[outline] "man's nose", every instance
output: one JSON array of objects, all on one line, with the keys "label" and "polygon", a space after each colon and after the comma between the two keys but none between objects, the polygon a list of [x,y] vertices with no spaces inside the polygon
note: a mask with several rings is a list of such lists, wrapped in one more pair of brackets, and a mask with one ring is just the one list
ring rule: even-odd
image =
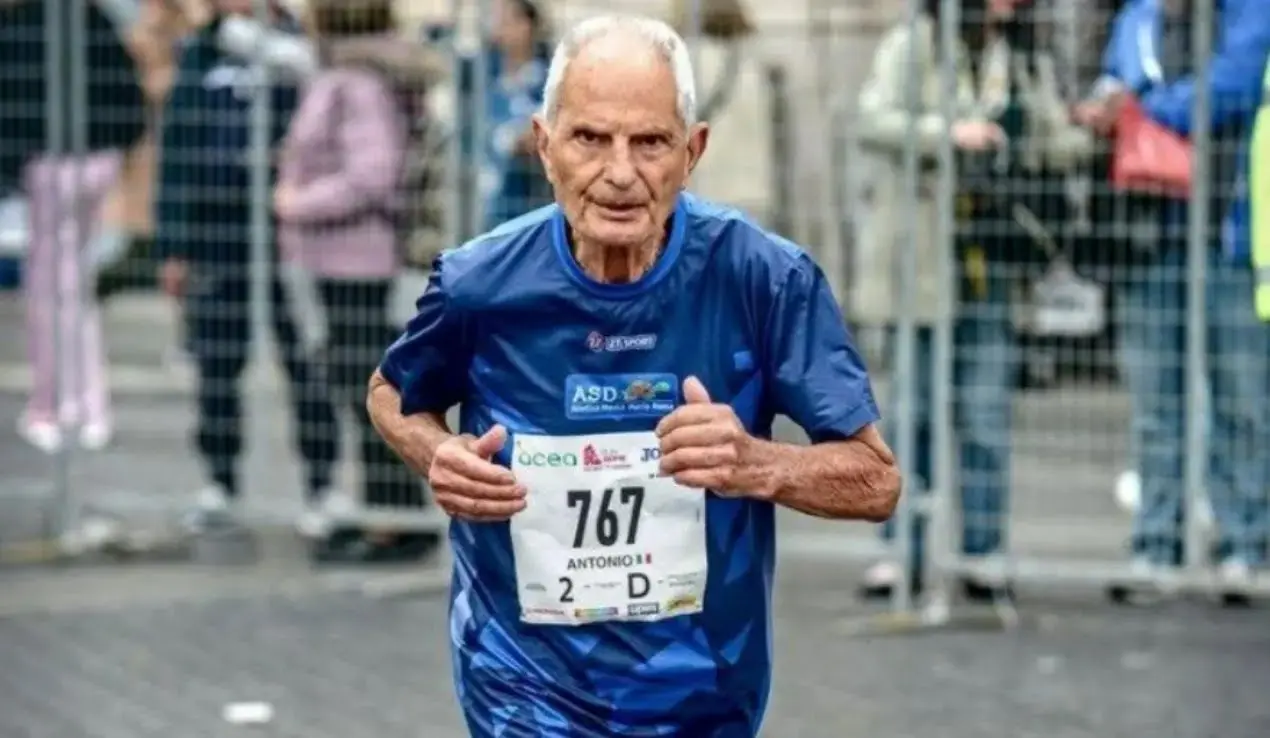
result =
[{"label": "man's nose", "polygon": [[605,170],[605,179],[611,186],[621,189],[627,189],[633,186],[637,180],[637,173],[632,159],[629,145],[623,141],[619,141],[612,147],[610,157]]}]

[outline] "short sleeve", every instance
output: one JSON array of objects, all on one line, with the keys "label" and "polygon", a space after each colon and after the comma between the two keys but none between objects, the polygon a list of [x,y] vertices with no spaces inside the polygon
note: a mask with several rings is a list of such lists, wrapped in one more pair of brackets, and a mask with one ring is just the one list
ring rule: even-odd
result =
[{"label": "short sleeve", "polygon": [[802,260],[788,275],[772,296],[771,308],[766,321],[766,370],[770,393],[777,413],[787,415],[806,432],[813,442],[848,439],[880,418],[866,368],[849,334],[836,301],[820,269],[808,260]]},{"label": "short sleeve", "polygon": [[443,274],[443,259],[438,259],[426,289],[416,303],[417,312],[409,322],[404,332],[388,349],[380,364],[380,373],[401,395],[401,414],[410,415],[427,412],[443,413],[461,401],[466,391],[467,375],[472,354],[470,336],[463,314],[453,303],[447,291]]}]

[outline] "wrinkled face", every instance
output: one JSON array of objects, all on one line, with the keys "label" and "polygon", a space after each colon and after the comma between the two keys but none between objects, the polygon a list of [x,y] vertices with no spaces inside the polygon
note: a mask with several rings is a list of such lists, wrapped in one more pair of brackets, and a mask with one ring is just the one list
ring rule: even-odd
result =
[{"label": "wrinkled face", "polygon": [[553,121],[535,118],[534,128],[538,149],[556,196],[578,238],[596,245],[620,248],[636,248],[660,242],[677,198],[707,146],[708,128],[703,122],[687,128],[677,110],[676,87],[671,67],[662,57],[637,43],[607,38],[583,49],[567,68]]}]

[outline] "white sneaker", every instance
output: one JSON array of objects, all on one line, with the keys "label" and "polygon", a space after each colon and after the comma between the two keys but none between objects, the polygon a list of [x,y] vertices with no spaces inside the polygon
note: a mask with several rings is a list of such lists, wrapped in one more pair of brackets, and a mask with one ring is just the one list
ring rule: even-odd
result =
[{"label": "white sneaker", "polygon": [[232,512],[232,500],[226,490],[218,485],[213,484],[201,489],[196,495],[194,508],[187,514],[185,521],[186,527],[194,531],[203,529],[216,520],[227,520]]},{"label": "white sneaker", "polygon": [[80,430],[79,441],[81,448],[90,451],[100,451],[108,446],[113,437],[113,429],[108,423],[92,423],[84,425]]},{"label": "white sneaker", "polygon": [[1155,563],[1144,557],[1136,557],[1130,561],[1128,578],[1120,582],[1113,583],[1109,589],[1109,593],[1113,600],[1119,603],[1137,606],[1149,606],[1158,604],[1176,595],[1178,589],[1175,568]]},{"label": "white sneaker", "polygon": [[337,523],[350,520],[356,509],[354,501],[346,495],[328,492],[318,496],[318,500],[309,504],[296,521],[296,531],[304,538],[317,540],[328,537]]},{"label": "white sneaker", "polygon": [[297,533],[303,538],[311,540],[319,540],[328,536],[332,527],[331,522],[325,514],[320,503],[313,503],[305,507],[297,519],[295,525]]},{"label": "white sneaker", "polygon": [[46,422],[30,422],[23,420],[18,422],[17,433],[28,443],[46,454],[52,454],[60,450],[63,440],[61,430],[56,423]]},{"label": "white sneaker", "polygon": [[1219,568],[1218,577],[1221,587],[1225,591],[1235,593],[1248,593],[1255,584],[1255,575],[1253,569],[1242,559],[1232,558],[1224,561]]},{"label": "white sneaker", "polygon": [[865,572],[863,582],[865,586],[876,587],[892,586],[901,578],[902,573],[897,563],[890,561],[881,561],[876,563]]},{"label": "white sneaker", "polygon": [[884,560],[871,565],[865,572],[860,587],[862,592],[867,596],[874,596],[889,592],[898,583],[902,576],[902,572],[897,562]]}]

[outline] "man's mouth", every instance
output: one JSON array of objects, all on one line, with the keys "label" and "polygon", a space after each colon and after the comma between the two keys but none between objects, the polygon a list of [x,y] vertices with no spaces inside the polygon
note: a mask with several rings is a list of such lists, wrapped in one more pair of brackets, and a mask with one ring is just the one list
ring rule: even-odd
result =
[{"label": "man's mouth", "polygon": [[606,218],[617,220],[633,220],[641,211],[643,206],[636,203],[625,203],[595,202],[595,204]]}]

